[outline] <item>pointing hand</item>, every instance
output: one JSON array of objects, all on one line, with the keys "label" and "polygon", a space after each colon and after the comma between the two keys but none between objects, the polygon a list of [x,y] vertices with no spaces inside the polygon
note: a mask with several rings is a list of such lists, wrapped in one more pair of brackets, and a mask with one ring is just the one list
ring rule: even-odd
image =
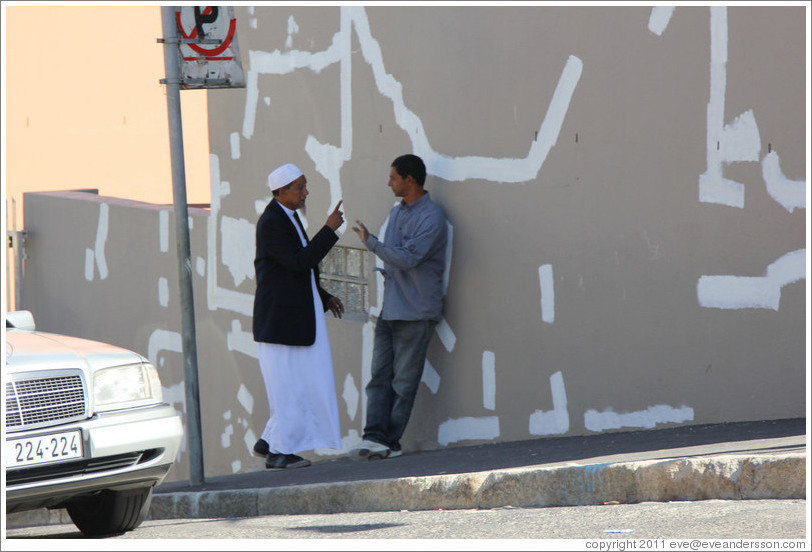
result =
[{"label": "pointing hand", "polygon": [[328,217],[325,223],[330,228],[335,231],[344,223],[343,214],[340,210],[343,200],[340,200],[333,211]]}]

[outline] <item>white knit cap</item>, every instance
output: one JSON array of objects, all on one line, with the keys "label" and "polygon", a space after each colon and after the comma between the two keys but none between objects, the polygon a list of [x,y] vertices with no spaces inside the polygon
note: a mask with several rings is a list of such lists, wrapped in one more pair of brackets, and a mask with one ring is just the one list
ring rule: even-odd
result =
[{"label": "white knit cap", "polygon": [[286,164],[276,169],[268,175],[268,185],[272,191],[288,185],[303,175],[299,168],[292,164]]}]

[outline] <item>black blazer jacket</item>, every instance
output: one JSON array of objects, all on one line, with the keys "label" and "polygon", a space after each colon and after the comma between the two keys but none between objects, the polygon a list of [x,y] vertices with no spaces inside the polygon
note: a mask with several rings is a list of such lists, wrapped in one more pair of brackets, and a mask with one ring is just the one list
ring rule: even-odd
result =
[{"label": "black blazer jacket", "polygon": [[314,270],[317,287],[324,311],[330,295],[320,286],[318,265],[339,238],[333,230],[325,225],[310,240],[306,247],[302,246],[294,223],[274,198],[268,205],[258,221],[256,229],[256,253],[254,262],[257,286],[254,300],[253,315],[253,333],[255,341],[260,342],[299,346],[309,346],[314,343],[316,330],[314,304],[310,279],[310,269]]}]

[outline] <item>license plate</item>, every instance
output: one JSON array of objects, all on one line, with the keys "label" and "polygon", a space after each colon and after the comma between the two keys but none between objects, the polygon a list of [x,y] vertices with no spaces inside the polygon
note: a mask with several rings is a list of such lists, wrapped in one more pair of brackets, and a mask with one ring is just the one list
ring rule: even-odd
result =
[{"label": "license plate", "polygon": [[70,431],[20,439],[7,439],[6,444],[6,468],[21,467],[80,458],[83,458],[83,446],[81,430]]}]

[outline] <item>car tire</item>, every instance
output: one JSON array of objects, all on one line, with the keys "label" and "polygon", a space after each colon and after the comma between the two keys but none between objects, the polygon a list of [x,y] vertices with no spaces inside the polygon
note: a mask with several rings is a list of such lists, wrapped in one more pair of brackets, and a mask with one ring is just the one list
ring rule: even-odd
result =
[{"label": "car tire", "polygon": [[71,519],[81,532],[90,536],[97,536],[121,533],[135,529],[144,521],[151,505],[153,487],[122,491],[105,490],[92,496],[79,498],[69,502],[66,506],[67,511]]}]

